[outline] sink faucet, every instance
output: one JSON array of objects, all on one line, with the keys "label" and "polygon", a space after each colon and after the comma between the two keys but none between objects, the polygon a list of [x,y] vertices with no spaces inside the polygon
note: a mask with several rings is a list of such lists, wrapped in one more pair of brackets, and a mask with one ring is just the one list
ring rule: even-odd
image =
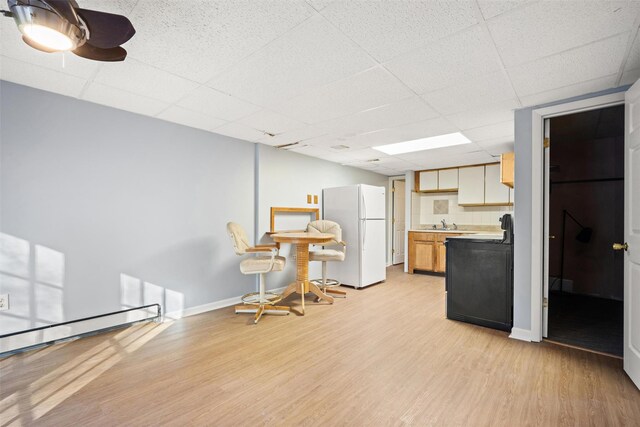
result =
[{"label": "sink faucet", "polygon": [[443,229],[447,229],[447,225],[445,219],[443,219],[441,220],[442,226]]}]

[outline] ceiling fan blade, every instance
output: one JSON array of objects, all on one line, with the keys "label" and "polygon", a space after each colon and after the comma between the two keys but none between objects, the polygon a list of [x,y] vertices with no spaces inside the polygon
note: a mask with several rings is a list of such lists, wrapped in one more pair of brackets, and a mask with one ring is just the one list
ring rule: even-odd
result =
[{"label": "ceiling fan blade", "polygon": [[75,54],[81,57],[88,59],[100,61],[111,62],[123,61],[126,58],[127,54],[126,50],[119,46],[106,49],[99,48],[92,45],[88,43],[88,42],[72,51]]},{"label": "ceiling fan blade", "polygon": [[128,41],[135,34],[135,30],[129,19],[124,16],[120,15],[79,8],[75,10],[88,27],[90,34],[90,42],[93,46],[104,49],[116,47],[121,45]]},{"label": "ceiling fan blade", "polygon": [[33,41],[25,36],[22,36],[22,40],[27,44],[33,48],[39,50],[43,52],[50,53],[57,52],[57,51],[44,46]]},{"label": "ceiling fan blade", "polygon": [[[61,16],[65,19],[71,24],[78,25],[79,23],[78,19],[71,0],[44,0],[44,2],[57,12]],[[72,2],[76,5],[78,3]]]}]

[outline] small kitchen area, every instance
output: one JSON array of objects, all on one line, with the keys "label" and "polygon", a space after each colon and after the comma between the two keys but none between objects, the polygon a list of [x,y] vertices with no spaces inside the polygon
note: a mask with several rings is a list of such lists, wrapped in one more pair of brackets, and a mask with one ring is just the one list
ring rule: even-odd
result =
[{"label": "small kitchen area", "polygon": [[513,251],[514,157],[514,153],[506,153],[500,156],[500,162],[416,171],[413,176],[414,185],[411,192],[411,221],[407,231],[407,255],[405,269],[408,274],[421,274],[444,277],[447,294],[447,318],[454,319],[503,330],[510,330],[512,326],[513,284]]}]

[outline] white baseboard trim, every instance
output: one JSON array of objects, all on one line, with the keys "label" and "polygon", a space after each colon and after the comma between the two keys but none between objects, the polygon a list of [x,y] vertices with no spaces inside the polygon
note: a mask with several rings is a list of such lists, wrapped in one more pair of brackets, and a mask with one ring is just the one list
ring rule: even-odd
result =
[{"label": "white baseboard trim", "polygon": [[511,331],[509,338],[515,339],[523,341],[530,342],[532,341],[531,336],[531,330],[528,330],[514,327]]},{"label": "white baseboard trim", "polygon": [[[235,305],[242,304],[241,296],[237,296],[217,301],[188,308],[178,311],[171,312],[164,315],[165,320],[176,320],[181,318],[199,314],[210,311]],[[281,288],[269,289],[268,292],[272,292],[279,293],[285,290],[286,286]]]}]

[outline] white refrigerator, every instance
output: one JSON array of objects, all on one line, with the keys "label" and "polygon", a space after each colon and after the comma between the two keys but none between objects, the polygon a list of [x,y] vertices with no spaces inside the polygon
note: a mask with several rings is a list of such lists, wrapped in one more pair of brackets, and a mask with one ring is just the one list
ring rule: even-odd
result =
[{"label": "white refrigerator", "polygon": [[329,262],[327,266],[328,277],[337,279],[344,285],[360,288],[386,280],[386,209],[385,188],[363,184],[323,189],[323,219],[337,222],[343,230],[343,239],[347,244],[345,262]]}]

